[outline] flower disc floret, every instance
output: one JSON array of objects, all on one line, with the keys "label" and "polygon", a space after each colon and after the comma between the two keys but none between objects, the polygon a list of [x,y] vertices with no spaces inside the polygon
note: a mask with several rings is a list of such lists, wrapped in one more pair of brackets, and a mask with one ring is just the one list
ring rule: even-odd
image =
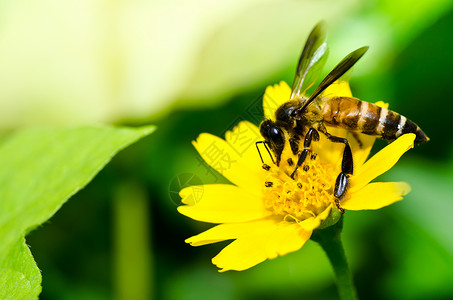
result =
[{"label": "flower disc floret", "polygon": [[275,166],[270,168],[265,178],[263,195],[266,208],[270,209],[276,215],[282,216],[284,220],[299,222],[319,215],[334,203],[333,191],[333,187],[332,183],[335,179],[333,171],[333,166],[322,162],[317,155],[313,153],[295,174],[294,179],[289,176],[294,170],[295,166],[288,165],[279,167]]}]

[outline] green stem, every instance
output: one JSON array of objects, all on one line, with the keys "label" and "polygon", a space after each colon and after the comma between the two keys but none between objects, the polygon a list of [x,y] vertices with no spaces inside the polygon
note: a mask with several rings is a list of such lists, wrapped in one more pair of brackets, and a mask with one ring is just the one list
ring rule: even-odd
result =
[{"label": "green stem", "polygon": [[349,269],[347,261],[341,239],[341,234],[343,223],[343,216],[336,224],[321,230],[316,230],[312,235],[311,239],[319,243],[327,255],[335,273],[338,292],[341,300],[353,300],[358,298],[353,284],[352,275]]},{"label": "green stem", "polygon": [[149,221],[149,200],[145,190],[139,183],[125,181],[116,184],[113,204],[114,238],[114,267],[115,299],[120,300],[136,299],[137,300],[147,300],[153,298],[153,287],[151,282],[153,282],[152,261],[153,261],[150,242]]}]

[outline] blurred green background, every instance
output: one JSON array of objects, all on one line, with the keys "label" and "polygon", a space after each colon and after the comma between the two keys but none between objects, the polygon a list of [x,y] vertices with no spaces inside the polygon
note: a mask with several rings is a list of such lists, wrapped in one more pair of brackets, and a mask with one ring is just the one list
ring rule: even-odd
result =
[{"label": "blurred green background", "polygon": [[[261,264],[247,271],[219,273],[210,261],[227,243],[194,248],[185,244],[184,239],[211,227],[179,215],[177,191],[186,183],[218,183],[226,180],[202,164],[191,143],[202,131],[221,136],[241,120],[249,120],[258,125],[262,117],[261,98],[266,86],[284,80],[291,83],[300,51],[311,28],[322,18],[328,22],[330,55],[325,73],[350,51],[367,44],[371,49],[355,68],[351,84],[355,96],[368,101],[385,100],[390,107],[418,123],[431,138],[429,143],[411,150],[382,180],[408,181],[414,189],[403,201],[380,211],[348,212],[345,217],[344,239],[347,254],[353,270],[359,296],[363,299],[453,299],[453,240],[451,215],[453,211],[453,145],[449,130],[453,106],[451,89],[453,62],[453,2],[444,0],[422,1],[364,1],[354,0],[332,1],[204,1],[113,1],[1,0],[0,5],[0,125],[5,132],[26,126],[50,125],[55,126],[100,123],[128,125],[157,124],[158,131],[122,152],[83,190],[77,194],[48,222],[28,235],[27,241],[43,275],[42,299],[331,299],[337,298],[332,271],[322,250],[311,241],[299,251]],[[384,147],[385,142],[377,142],[374,150]]]}]

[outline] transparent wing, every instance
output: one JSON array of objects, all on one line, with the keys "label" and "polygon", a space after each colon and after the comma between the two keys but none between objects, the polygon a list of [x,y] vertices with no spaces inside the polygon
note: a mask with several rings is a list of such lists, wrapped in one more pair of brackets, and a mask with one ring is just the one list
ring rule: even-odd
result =
[{"label": "transparent wing", "polygon": [[342,76],[365,54],[369,47],[365,46],[358,49],[347,55],[322,81],[300,110],[298,111],[303,111],[306,107],[330,85]]},{"label": "transparent wing", "polygon": [[326,26],[324,22],[319,22],[314,28],[310,34],[306,42],[300,57],[292,87],[291,98],[296,97],[299,95],[303,94],[314,84],[321,73],[327,57],[328,51],[326,42]]}]

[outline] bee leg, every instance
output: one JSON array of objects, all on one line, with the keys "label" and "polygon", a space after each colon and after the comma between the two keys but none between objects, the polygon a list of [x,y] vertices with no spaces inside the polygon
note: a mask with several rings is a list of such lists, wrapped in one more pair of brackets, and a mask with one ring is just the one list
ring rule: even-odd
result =
[{"label": "bee leg", "polygon": [[312,141],[313,140],[318,141],[319,139],[319,134],[316,129],[312,128],[310,128],[307,133],[304,140],[304,150],[300,153],[296,166],[295,170],[292,173],[290,177],[293,179],[298,168],[302,165],[306,158],[310,149],[310,145]]},{"label": "bee leg", "polygon": [[327,132],[323,132],[327,137],[331,141],[337,143],[344,143],[345,147],[343,152],[342,165],[342,172],[338,176],[336,180],[334,192],[335,202],[337,209],[344,215],[345,211],[340,205],[340,201],[345,195],[349,180],[349,176],[353,174],[353,161],[352,152],[348,140],[344,138],[338,137],[332,135]]},{"label": "bee leg", "polygon": [[297,154],[299,150],[299,146],[298,141],[299,143],[299,138],[297,137],[293,137],[289,139],[289,143],[293,154],[295,155]]},{"label": "bee leg", "polygon": [[338,176],[336,180],[334,192],[335,202],[337,208],[343,215],[346,211],[341,207],[340,202],[340,201],[344,195],[345,194],[347,185],[348,185],[349,175],[345,174],[342,171]]},{"label": "bee leg", "polygon": [[298,159],[297,165],[296,166],[294,170],[290,176],[293,180],[295,175],[295,174],[297,170],[303,163],[309,151],[309,149],[308,148],[304,148],[304,149],[301,153]]}]

